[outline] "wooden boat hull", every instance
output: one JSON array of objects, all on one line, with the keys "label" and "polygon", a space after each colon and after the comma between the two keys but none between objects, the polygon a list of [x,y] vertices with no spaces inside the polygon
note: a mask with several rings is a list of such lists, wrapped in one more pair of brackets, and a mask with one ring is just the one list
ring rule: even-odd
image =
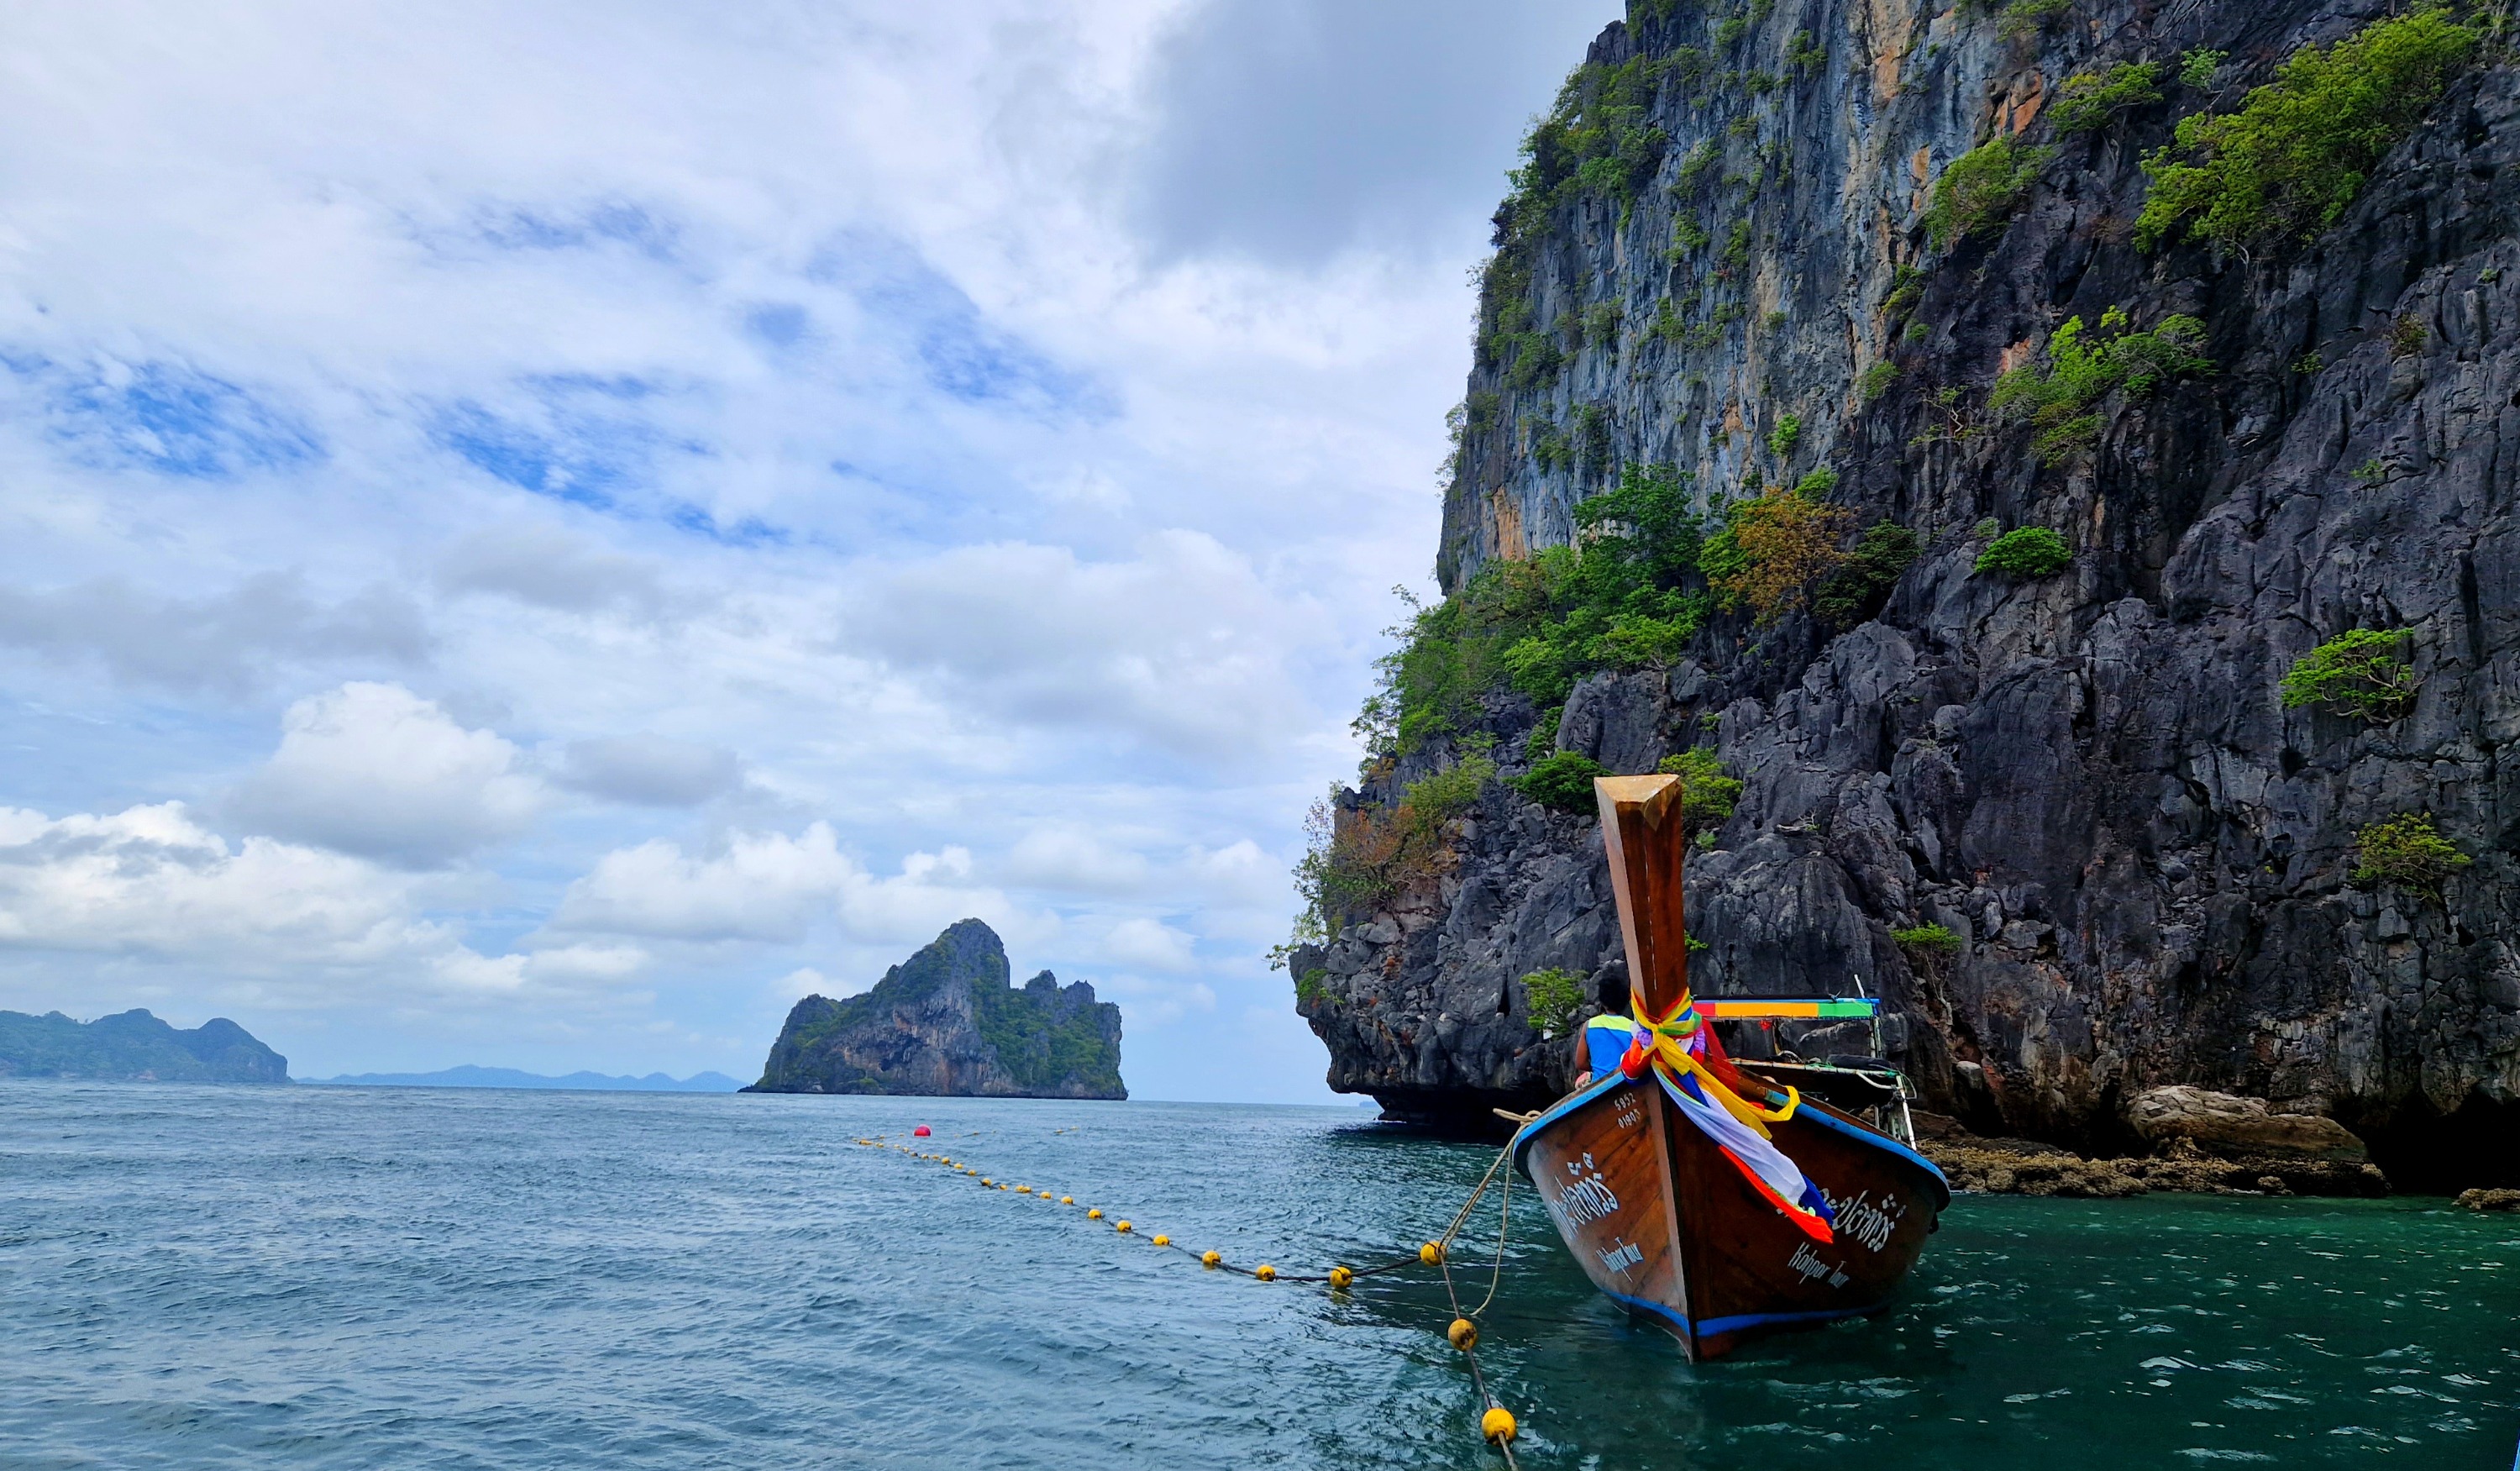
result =
[{"label": "wooden boat hull", "polygon": [[1569,1249],[1599,1291],[1674,1333],[1694,1360],[1719,1358],[1748,1334],[1876,1312],[1888,1306],[1951,1198],[1939,1171],[1912,1150],[1849,1116],[1806,1097],[1795,1117],[1772,1127],[1776,1143],[1826,1195],[1838,1219],[1832,1245],[1813,1240],[1753,1189],[1728,1156],[1664,1096],[1657,1083],[1613,1076],[1572,1094],[1516,1133],[1514,1166],[1533,1182]]}]

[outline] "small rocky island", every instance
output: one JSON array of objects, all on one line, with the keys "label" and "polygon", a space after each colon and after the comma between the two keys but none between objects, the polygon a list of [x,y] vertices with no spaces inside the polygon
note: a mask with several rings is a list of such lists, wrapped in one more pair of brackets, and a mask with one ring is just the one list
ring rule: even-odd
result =
[{"label": "small rocky island", "polygon": [[959,920],[906,961],[891,968],[870,991],[841,1001],[811,995],[795,1003],[770,1052],[761,1079],[745,1092],[1121,1099],[1128,1096],[1119,1073],[1121,1021],[1117,1005],[1099,1002],[1088,982],[1061,986],[1047,969],[1016,989],[1001,938],[980,919]]},{"label": "small rocky island", "polygon": [[214,1018],[192,1030],[177,1029],[143,1007],[82,1023],[56,1010],[41,1016],[0,1009],[0,1077],[78,1079],[110,1081],[289,1084],[287,1060],[230,1019]]}]

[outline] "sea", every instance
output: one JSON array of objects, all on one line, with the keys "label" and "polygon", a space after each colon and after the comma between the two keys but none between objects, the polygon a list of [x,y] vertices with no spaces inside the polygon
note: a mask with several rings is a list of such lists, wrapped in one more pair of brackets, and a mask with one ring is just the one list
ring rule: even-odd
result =
[{"label": "sea", "polygon": [[[1180,1104],[15,1082],[0,1085],[0,1466],[11,1468],[897,1468],[1493,1467],[1465,1360],[1444,1338],[1452,1302],[1435,1271],[1414,1265],[1338,1290],[1217,1271],[1150,1237],[1295,1276],[1405,1258],[1447,1224],[1497,1151],[1402,1133],[1351,1109]],[[2413,1466],[2503,1469],[2520,1438],[2520,1216],[2466,1213],[2442,1200],[1958,1198],[1899,1303],[1878,1316],[1768,1339],[1702,1366],[1592,1292],[1526,1189],[1464,1226],[1453,1259],[1456,1288],[1473,1303],[1495,1285],[1477,1351],[1491,1392],[1518,1417],[1521,1466],[1577,1468]],[[929,1148],[1052,1196],[999,1189],[860,1138],[905,1141],[923,1124]]]}]

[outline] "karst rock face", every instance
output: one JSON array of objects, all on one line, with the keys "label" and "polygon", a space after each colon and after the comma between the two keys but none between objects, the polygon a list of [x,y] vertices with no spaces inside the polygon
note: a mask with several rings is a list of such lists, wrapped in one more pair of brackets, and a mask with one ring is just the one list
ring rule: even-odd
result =
[{"label": "karst rock face", "polygon": [[[1984,1132],[2122,1148],[2125,1099],[2172,1084],[2244,1095],[2345,1124],[2403,1186],[2438,1187],[2520,1181],[2520,775],[2499,765],[2520,721],[2520,69],[2489,51],[2466,64],[2325,228],[2243,251],[2186,237],[2139,249],[2145,156],[2186,112],[2234,107],[2301,47],[2348,37],[2391,8],[2331,0],[2081,1],[2059,13],[1890,0],[1786,2],[1735,32],[1716,8],[1641,2],[1594,42],[1588,67],[1658,63],[1644,117],[1666,137],[1628,199],[1583,188],[1498,233],[1512,273],[1491,271],[1482,334],[1508,290],[1564,364],[1536,374],[1484,347],[1474,371],[1437,564],[1446,589],[1575,536],[1573,508],[1632,465],[1676,465],[1710,506],[1827,467],[1832,502],[1914,531],[1922,549],[1865,622],[1716,615],[1678,658],[1585,678],[1536,748],[1581,752],[1623,774],[1708,742],[1746,789],[1687,878],[1704,993],[1847,993],[1851,977],[1887,999],[1887,1046],[1934,1104]],[[1600,1005],[1624,1004],[1625,979],[1597,822],[1545,809],[1511,788],[1542,710],[1502,686],[1486,696],[1483,729],[1426,738],[1340,800],[1376,809],[1488,735],[1502,773],[1451,827],[1437,868],[1294,956],[1305,1016],[1331,1051],[1330,1083],[1408,1116],[1468,1119],[1552,1097],[1571,1080],[1573,1049],[1533,1030],[1518,978],[1549,965],[1586,974]],[[2138,328],[2192,314],[2214,368],[2097,405],[2080,447],[2047,455],[1985,408],[1990,386],[2070,320],[2115,309]],[[2279,700],[2293,659],[2353,628],[2405,628],[2418,686],[2409,710],[2385,723]],[[1926,222],[1935,183],[1958,156],[2005,135],[2028,153],[2035,181],[1991,228],[1937,248]],[[2473,860],[2427,894],[2355,879],[2360,829],[2417,812]],[[2068,134],[2053,115],[2067,77],[2157,59],[2166,96]],[[2064,571],[2024,581],[1974,571],[1989,523],[2053,528],[2074,554]],[[1904,953],[1891,931],[1941,923],[1958,951]],[[2194,84],[2177,78],[2197,51],[2228,53]]]},{"label": "karst rock face", "polygon": [[769,1053],[761,1078],[745,1092],[1121,1099],[1128,1095],[1119,1071],[1122,1027],[1118,1005],[1098,1001],[1089,982],[1062,985],[1046,969],[1017,989],[1002,940],[985,922],[971,917],[955,923],[863,993],[840,1000],[809,995],[794,1004]]}]

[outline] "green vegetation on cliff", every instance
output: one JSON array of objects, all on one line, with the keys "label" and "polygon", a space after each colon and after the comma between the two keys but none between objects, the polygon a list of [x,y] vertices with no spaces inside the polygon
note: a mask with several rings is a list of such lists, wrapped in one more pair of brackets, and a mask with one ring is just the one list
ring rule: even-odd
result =
[{"label": "green vegetation on cliff", "polygon": [[[1341,808],[1334,793],[1316,802],[1307,818],[1307,851],[1295,869],[1296,885],[1305,902],[1293,937],[1295,944],[1326,939],[1337,915],[1375,908],[1410,882],[1431,875],[1442,859],[1444,825],[1467,812],[1499,768],[1482,750],[1476,749],[1441,770],[1409,784],[1394,808]],[[1282,948],[1276,963],[1285,962]]]},{"label": "green vegetation on cliff", "polygon": [[2395,720],[2412,707],[2417,684],[2410,665],[2403,656],[2410,631],[2357,629],[2317,646],[2291,665],[2281,680],[2281,705],[2287,709],[2318,703],[2340,713],[2357,714],[2376,724]]},{"label": "green vegetation on cliff", "polygon": [[1943,249],[1969,235],[1991,231],[2005,223],[2054,152],[2053,148],[2021,146],[2010,134],[2000,134],[1955,160],[1937,181],[1925,221],[1936,249]]},{"label": "green vegetation on cliff", "polygon": [[2122,63],[2105,73],[2082,73],[2069,77],[2061,84],[2051,117],[2059,135],[2103,127],[2120,111],[2160,102],[2164,95],[2160,87],[2163,66],[2156,62]]},{"label": "green vegetation on cliff", "polygon": [[1699,831],[1719,825],[1732,816],[1744,783],[1725,773],[1713,748],[1697,746],[1662,760],[1659,771],[1683,778],[1683,819],[1689,831]]},{"label": "green vegetation on cliff", "polygon": [[1572,815],[1589,816],[1597,811],[1594,780],[1611,774],[1599,762],[1576,752],[1555,752],[1537,761],[1515,784],[1527,796],[1545,806]]},{"label": "green vegetation on cliff", "polygon": [[1561,702],[1574,682],[1597,670],[1671,662],[1700,626],[1710,605],[1696,562],[1704,533],[1690,506],[1688,478],[1666,467],[1628,466],[1616,489],[1579,504],[1573,514],[1583,534],[1578,546],[1549,549],[1527,561],[1493,561],[1453,596],[1432,606],[1414,605],[1410,622],[1392,631],[1400,644],[1380,661],[1380,682],[1356,722],[1357,732],[1379,753],[1406,754],[1433,736],[1473,730],[1486,692],[1509,685],[1544,705]]},{"label": "green vegetation on cliff", "polygon": [[2215,245],[2242,248],[2315,237],[2341,217],[2377,162],[2420,121],[2481,41],[2478,32],[2452,20],[2447,10],[2433,6],[2375,22],[2331,46],[2306,46],[2286,60],[2272,82],[2252,90],[2237,112],[2190,115],[2178,124],[2176,143],[2149,154],[2143,165],[2152,183],[2135,234],[2139,248],[2152,249],[2182,224]]},{"label": "green vegetation on cliff", "polygon": [[1549,967],[1531,972],[1522,977],[1527,1014],[1532,1025],[1544,1039],[1564,1035],[1570,1032],[1589,1000],[1585,993],[1584,976],[1556,967]]},{"label": "green vegetation on cliff", "polygon": [[2057,533],[2046,527],[2021,527],[1995,538],[1978,557],[1972,570],[1981,573],[1989,573],[2017,581],[2031,581],[2050,576],[2071,564],[2072,551]]},{"label": "green vegetation on cliff", "polygon": [[2438,832],[2430,814],[2408,814],[2363,826],[2357,835],[2358,866],[2352,876],[2356,883],[2390,886],[2440,902],[2442,885],[2452,874],[2474,861]]},{"label": "green vegetation on cliff", "polygon": [[973,1025],[1019,1095],[1051,1094],[1079,1084],[1102,1095],[1121,1092],[1117,1048],[1110,1041],[1094,1006],[1063,1005],[1052,986],[1028,986],[1024,988],[973,988]]},{"label": "green vegetation on cliff", "polygon": [[2033,451],[2043,460],[2057,460],[2097,440],[2107,421],[2103,403],[2114,393],[2129,401],[2143,399],[2164,379],[2214,374],[2217,364],[2200,353],[2205,341],[2205,325],[2193,316],[2171,315],[2149,332],[2132,332],[2128,314],[2113,305],[2101,315],[2096,330],[2087,334],[2082,317],[2071,318],[2052,334],[2045,349],[2045,363],[2026,364],[2000,376],[1987,401],[1988,416],[2000,423],[2027,423],[2034,430]]},{"label": "green vegetation on cliff", "polygon": [[1411,601],[1411,618],[1391,631],[1397,646],[1379,661],[1379,681],[1353,727],[1378,758],[1405,757],[1433,737],[1477,730],[1488,693],[1511,688],[1544,708],[1560,704],[1576,683],[1594,672],[1673,664],[1715,611],[1744,606],[1763,624],[1810,602],[1831,627],[1849,626],[1873,612],[1917,553],[1914,534],[1888,522],[1869,527],[1850,554],[1838,546],[1855,525],[1853,512],[1824,498],[1838,483],[1833,469],[1816,468],[1792,488],[1726,505],[1713,531],[1692,506],[1688,478],[1667,466],[1623,466],[1618,488],[1576,505],[1577,542],[1523,560],[1492,560],[1454,594],[1431,607]]}]

